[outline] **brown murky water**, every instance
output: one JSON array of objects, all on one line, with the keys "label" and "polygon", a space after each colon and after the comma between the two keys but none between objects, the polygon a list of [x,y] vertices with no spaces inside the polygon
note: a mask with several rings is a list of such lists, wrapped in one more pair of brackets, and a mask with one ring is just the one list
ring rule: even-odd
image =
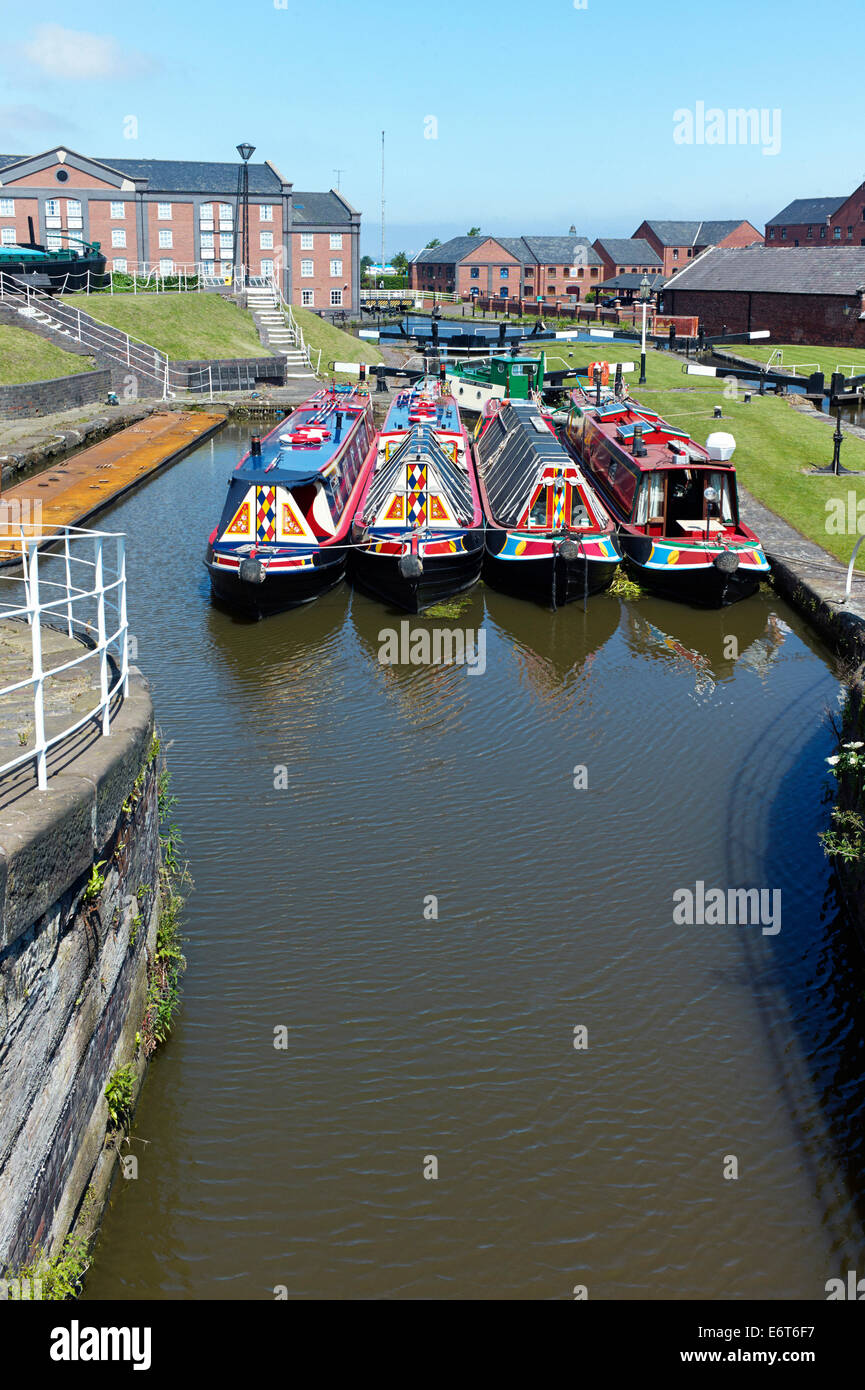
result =
[{"label": "brown murky water", "polygon": [[[244,435],[233,427],[109,513],[103,524],[130,533],[131,622],[166,742],[195,891],[188,901],[185,999],[174,1036],[152,1066],[135,1122],[138,1180],[117,1181],[86,1293],[89,1298],[271,1298],[277,1285],[294,1297],[569,1298],[578,1283],[594,1298],[825,1298],[824,1282],[855,1263],[862,1247],[863,959],[837,910],[817,834],[828,818],[829,715],[841,692],[827,656],[790,611],[769,592],[723,613],[702,613],[652,599],[597,598],[554,614],[480,588],[458,602],[458,617],[411,618],[411,626],[466,628],[485,633],[485,668],[381,665],[379,634],[402,618],[344,587],[307,608],[253,625],[212,609],[200,557]],[[782,928],[674,924],[673,893],[701,881],[708,886],[754,886],[782,891]],[[726,1155],[737,1156],[739,1179],[723,1179]]]}]

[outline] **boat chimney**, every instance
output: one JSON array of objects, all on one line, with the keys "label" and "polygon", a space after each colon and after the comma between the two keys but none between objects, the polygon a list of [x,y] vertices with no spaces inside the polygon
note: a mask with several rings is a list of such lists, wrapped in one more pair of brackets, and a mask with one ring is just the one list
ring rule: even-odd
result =
[{"label": "boat chimney", "polygon": [[250,443],[250,454],[254,456],[260,456],[262,452],[260,436],[252,435]]},{"label": "boat chimney", "polygon": [[645,457],[647,452],[643,439],[643,427],[639,425],[634,427],[633,442],[633,448],[632,452],[635,457]]}]

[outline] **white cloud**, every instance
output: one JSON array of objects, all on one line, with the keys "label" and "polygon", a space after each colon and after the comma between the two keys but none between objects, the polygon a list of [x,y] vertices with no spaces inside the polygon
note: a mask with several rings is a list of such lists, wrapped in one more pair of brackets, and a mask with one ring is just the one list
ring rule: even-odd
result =
[{"label": "white cloud", "polygon": [[151,58],[131,50],[124,50],[114,36],[94,34],[67,29],[59,25],[46,23],[36,27],[31,38],[21,44],[20,49],[27,61],[44,75],[65,80],[84,80],[122,78],[149,70],[154,66]]},{"label": "white cloud", "polygon": [[67,118],[32,104],[0,105],[0,136],[9,135],[26,134],[31,131],[50,130],[56,132],[69,131],[77,131],[78,127]]}]

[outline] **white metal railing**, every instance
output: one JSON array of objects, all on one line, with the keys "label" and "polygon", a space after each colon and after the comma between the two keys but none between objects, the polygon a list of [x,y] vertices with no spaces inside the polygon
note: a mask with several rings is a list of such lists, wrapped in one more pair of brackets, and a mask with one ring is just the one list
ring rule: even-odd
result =
[{"label": "white metal railing", "polygon": [[195,293],[228,286],[239,290],[259,277],[246,277],[244,266],[230,266],[218,273],[215,269],[215,262],[177,263],[171,271],[163,269],[159,262],[130,262],[127,271],[120,271],[108,266],[102,275],[92,271],[71,270],[59,286],[58,293],[84,293],[90,295],[122,293],[160,293],[164,294]]},{"label": "white metal railing", "polygon": [[[20,571],[0,570],[0,620],[25,622],[30,628],[30,676],[0,687],[0,698],[32,688],[34,745],[0,765],[0,777],[35,760],[38,788],[48,789],[47,751],[98,717],[102,735],[110,735],[112,698],[128,694],[128,640],[125,535],[67,526],[45,536],[32,527],[29,536],[20,527],[17,541],[8,533],[0,538],[3,559],[20,558]],[[52,678],[90,662],[98,665],[98,698],[88,711],[48,737],[45,728],[45,686]],[[69,638],[82,637],[88,644],[81,653],[46,670],[43,658],[43,633],[46,628],[63,631]]]}]

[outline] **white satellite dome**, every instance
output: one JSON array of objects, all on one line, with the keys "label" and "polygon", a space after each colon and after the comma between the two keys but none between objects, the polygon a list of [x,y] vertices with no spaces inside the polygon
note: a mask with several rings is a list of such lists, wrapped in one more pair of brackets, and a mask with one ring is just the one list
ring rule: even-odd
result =
[{"label": "white satellite dome", "polygon": [[736,446],[736,442],[733,436],[726,432],[714,432],[707,438],[706,448],[710,458],[715,461],[727,462],[732,459]]}]

